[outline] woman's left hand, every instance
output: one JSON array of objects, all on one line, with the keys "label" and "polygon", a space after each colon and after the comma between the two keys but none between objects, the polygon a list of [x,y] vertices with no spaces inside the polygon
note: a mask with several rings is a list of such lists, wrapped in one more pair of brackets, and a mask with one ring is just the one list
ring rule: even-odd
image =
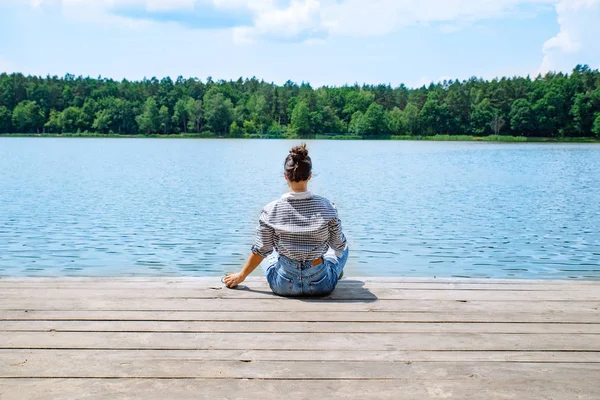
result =
[{"label": "woman's left hand", "polygon": [[233,273],[235,274],[231,274],[224,277],[223,281],[228,288],[233,288],[242,283],[245,279],[241,273]]}]

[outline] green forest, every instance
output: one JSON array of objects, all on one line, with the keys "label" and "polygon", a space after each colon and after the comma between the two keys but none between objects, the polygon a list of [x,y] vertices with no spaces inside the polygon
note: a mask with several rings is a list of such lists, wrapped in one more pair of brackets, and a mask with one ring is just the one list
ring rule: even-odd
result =
[{"label": "green forest", "polygon": [[446,81],[418,88],[394,87],[386,84],[312,88],[308,83],[297,84],[289,81],[280,86],[253,78],[233,81],[188,79],[154,78],[134,81],[84,77],[74,75],[38,77],[17,73],[0,75],[0,134],[27,134],[176,135],[196,135],[206,137],[259,137],[263,138],[328,137],[419,137],[472,135],[478,137],[501,135],[529,138],[600,138],[600,72],[585,66],[578,66],[570,73],[551,73],[534,78],[520,77],[485,80],[476,78]]}]

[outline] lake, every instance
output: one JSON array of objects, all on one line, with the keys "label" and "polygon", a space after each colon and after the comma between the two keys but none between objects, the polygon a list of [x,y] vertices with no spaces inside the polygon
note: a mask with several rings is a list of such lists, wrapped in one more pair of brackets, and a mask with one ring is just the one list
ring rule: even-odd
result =
[{"label": "lake", "polygon": [[[213,276],[240,269],[249,253],[261,208],[287,190],[282,173],[284,159],[290,147],[300,141],[259,140],[0,138],[0,277],[29,276]],[[310,189],[335,201],[352,251],[345,271],[348,276],[392,276],[600,280],[600,144],[551,144],[401,141],[307,141],[315,170]]]}]

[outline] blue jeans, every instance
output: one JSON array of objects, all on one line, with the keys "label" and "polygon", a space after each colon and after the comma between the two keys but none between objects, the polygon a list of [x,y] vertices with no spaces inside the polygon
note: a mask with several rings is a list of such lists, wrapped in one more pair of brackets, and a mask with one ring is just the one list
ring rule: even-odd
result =
[{"label": "blue jeans", "polygon": [[335,288],[348,258],[349,251],[347,246],[340,257],[336,257],[334,253],[330,252],[326,253],[323,257],[323,262],[315,266],[310,262],[298,262],[282,255],[278,256],[275,262],[268,266],[265,272],[267,280],[273,292],[278,295],[283,296],[322,296],[330,294]]}]

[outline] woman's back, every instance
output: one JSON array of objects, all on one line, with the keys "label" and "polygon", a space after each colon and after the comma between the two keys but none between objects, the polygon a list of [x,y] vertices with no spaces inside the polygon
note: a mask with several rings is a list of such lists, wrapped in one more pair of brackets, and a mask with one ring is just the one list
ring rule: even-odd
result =
[{"label": "woman's back", "polygon": [[277,252],[293,260],[304,262],[315,260],[324,255],[330,247],[341,252],[346,245],[346,240],[341,229],[341,224],[334,204],[325,198],[307,191],[298,193],[293,192],[285,194],[263,208],[259,221],[256,238],[252,251],[264,257],[268,256],[273,249],[277,249]]}]

